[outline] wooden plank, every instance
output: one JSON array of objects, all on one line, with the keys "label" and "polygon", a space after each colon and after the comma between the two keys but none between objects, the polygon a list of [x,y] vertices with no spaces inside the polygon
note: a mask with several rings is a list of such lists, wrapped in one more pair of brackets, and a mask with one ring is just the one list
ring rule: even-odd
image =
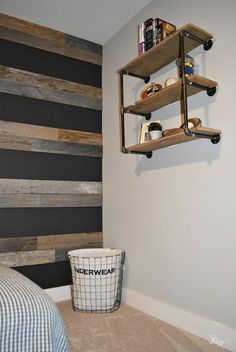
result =
[{"label": "wooden plank", "polygon": [[0,133],[13,136],[26,137],[28,138],[39,139],[57,141],[79,143],[89,145],[97,145],[102,146],[102,134],[98,133],[89,132],[83,131],[62,129],[42,126],[22,123],[12,122],[0,120]]},{"label": "wooden plank", "polygon": [[67,249],[59,249],[55,250],[55,262],[62,262],[68,260],[67,254],[69,250]]},{"label": "wooden plank", "polygon": [[64,80],[43,75],[0,65],[0,91],[6,93],[38,99],[56,102],[65,104],[100,110],[102,109],[102,92],[101,88],[94,87]]},{"label": "wooden plank", "polygon": [[29,251],[41,250],[56,249],[67,249],[86,248],[90,247],[99,248],[103,246],[103,236],[101,232],[93,232],[91,233],[82,233],[64,234],[48,235],[16,237],[8,237],[0,238],[0,253],[8,252]]},{"label": "wooden plank", "polygon": [[37,236],[14,238],[0,238],[0,263],[10,267],[34,265],[58,262],[68,260],[66,255],[69,250],[85,248],[101,248],[103,244],[101,231],[96,233],[67,234],[57,235]]},{"label": "wooden plank", "polygon": [[26,45],[52,52],[95,64],[100,65],[102,64],[102,46],[64,33],[17,18],[4,14],[0,14],[0,38]]},{"label": "wooden plank", "polygon": [[33,140],[22,137],[18,137],[16,135],[13,139],[12,136],[6,135],[1,135],[0,133],[0,149],[14,150],[31,151],[32,147],[32,141]]},{"label": "wooden plank", "polygon": [[[148,152],[159,149],[164,148],[182,143],[188,142],[193,140],[200,139],[199,137],[195,137],[187,136],[183,133],[185,132],[181,132],[176,134],[160,138],[155,140],[149,141],[144,143],[131,146],[127,148],[129,150],[141,152]],[[204,127],[198,127],[196,128],[192,128],[191,131],[194,132],[200,132],[205,133],[211,136],[215,135],[216,134],[221,134],[221,131],[216,129],[212,129]]]},{"label": "wooden plank", "polygon": [[17,136],[22,137],[26,137],[38,139],[52,140],[57,141],[60,139],[58,137],[59,133],[59,129],[57,128],[46,127],[37,125],[28,124],[13,122],[0,120],[0,133],[4,135]]},{"label": "wooden plank", "polygon": [[62,194],[64,195],[58,194],[15,194],[1,194],[0,199],[0,208],[28,208],[59,207],[98,207],[102,206],[102,196],[99,194]]},{"label": "wooden plank", "polygon": [[102,184],[99,182],[64,181],[32,180],[0,179],[0,208],[25,207],[79,207],[102,206]]},{"label": "wooden plank", "polygon": [[102,157],[102,147],[98,145],[89,145],[77,143],[61,142],[39,139],[35,139],[31,138],[14,136],[0,133],[0,149],[15,150],[26,151],[47,153],[72,155],[94,157]]},{"label": "wooden plank", "polygon": [[[0,238],[0,253],[9,252],[28,251],[32,251],[37,250],[37,237],[35,236],[36,237],[30,236],[32,237],[8,237]],[[52,249],[50,248],[44,248],[47,249]]]},{"label": "wooden plank", "polygon": [[0,194],[73,194],[102,194],[102,182],[80,181],[69,181],[47,180],[39,180],[17,179],[0,179]]},{"label": "wooden plank", "polygon": [[[179,54],[179,35],[180,31],[185,30],[194,35],[205,41],[208,41],[213,38],[212,34],[204,30],[199,27],[189,23],[178,30],[173,34],[152,48],[142,55],[137,57],[121,68],[118,72],[127,71],[138,75],[145,76],[149,76],[176,59]],[[186,38],[185,43],[185,49],[186,53],[201,45],[201,44],[189,38]]]},{"label": "wooden plank", "polygon": [[32,251],[12,252],[0,253],[0,263],[7,266],[12,267],[24,266],[50,263],[54,263],[56,260],[56,255],[55,250],[41,250],[39,251]]},{"label": "wooden plank", "polygon": [[[160,91],[153,95],[144,99],[139,100],[133,105],[128,106],[127,109],[134,112],[140,113],[144,113],[144,114],[152,112],[165,106],[180,100],[181,99],[182,85],[182,81],[178,80],[176,83],[169,86],[160,90]],[[188,80],[201,85],[208,88],[217,87],[218,83],[212,80],[196,75],[192,76],[188,76]],[[189,85],[187,89],[187,95],[190,96],[199,93],[203,89]]]},{"label": "wooden plank", "polygon": [[102,146],[90,145],[76,143],[60,142],[59,142],[40,140],[35,139],[33,140],[32,141],[32,146],[31,151],[36,152],[52,153],[57,154],[65,154],[82,156],[95,157],[102,157]]},{"label": "wooden plank", "polygon": [[91,233],[87,233],[65,234],[57,235],[37,236],[37,250],[50,249],[70,249],[94,247],[98,248],[102,247],[103,243],[103,236],[101,232],[95,232]]},{"label": "wooden plank", "polygon": [[102,146],[102,134],[89,132],[81,131],[77,131],[62,129],[58,129],[58,137],[59,141],[64,141],[78,143],[82,143],[88,145],[98,145]]}]

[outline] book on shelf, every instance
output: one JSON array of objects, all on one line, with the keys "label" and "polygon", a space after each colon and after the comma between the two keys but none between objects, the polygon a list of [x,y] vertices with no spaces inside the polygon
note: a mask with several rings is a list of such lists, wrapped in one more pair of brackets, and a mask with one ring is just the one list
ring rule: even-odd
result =
[{"label": "book on shelf", "polygon": [[141,55],[159,43],[170,35],[176,31],[176,26],[159,18],[149,18],[149,19],[145,21],[140,23],[138,27],[138,51],[139,55]]}]

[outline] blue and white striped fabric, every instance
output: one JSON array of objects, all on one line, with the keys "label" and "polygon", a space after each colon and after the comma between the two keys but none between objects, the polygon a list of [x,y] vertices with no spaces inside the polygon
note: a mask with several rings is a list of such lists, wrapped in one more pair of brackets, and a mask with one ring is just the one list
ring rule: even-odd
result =
[{"label": "blue and white striped fabric", "polygon": [[53,302],[43,290],[31,281],[19,273],[7,267],[0,265],[0,352],[66,352],[70,351],[69,344],[63,321],[57,308]]}]

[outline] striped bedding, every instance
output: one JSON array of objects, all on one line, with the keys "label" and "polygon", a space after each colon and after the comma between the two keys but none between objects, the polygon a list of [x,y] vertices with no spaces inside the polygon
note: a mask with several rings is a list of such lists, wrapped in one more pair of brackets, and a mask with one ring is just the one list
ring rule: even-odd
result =
[{"label": "striped bedding", "polygon": [[70,351],[68,340],[63,321],[55,305],[45,292],[39,287],[31,281],[19,273],[7,267],[0,265],[0,352],[66,352]]}]

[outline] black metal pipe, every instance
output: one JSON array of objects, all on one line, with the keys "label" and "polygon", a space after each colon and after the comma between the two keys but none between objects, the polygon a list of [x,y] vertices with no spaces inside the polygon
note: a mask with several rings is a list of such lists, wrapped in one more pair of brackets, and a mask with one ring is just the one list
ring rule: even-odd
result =
[{"label": "black metal pipe", "polygon": [[[182,78],[182,97],[181,102],[182,110],[184,117],[184,131],[185,135],[189,136],[194,137],[204,138],[213,140],[214,138],[219,136],[218,134],[214,136],[197,132],[193,132],[189,129],[188,124],[188,115],[187,94],[187,85],[193,85],[197,86],[202,89],[206,89],[207,91],[207,88],[191,81],[186,77],[185,72],[185,49],[184,42],[186,35],[186,31],[182,31],[179,35],[180,51],[181,64]],[[191,34],[191,39],[193,39]]]},{"label": "black metal pipe", "polygon": [[216,87],[210,87],[204,86],[198,83],[192,81],[188,79],[187,78],[186,82],[188,85],[193,86],[202,90],[206,90],[206,91],[209,96],[213,96],[216,92]]},{"label": "black metal pipe", "polygon": [[124,112],[124,85],[123,76],[123,72],[120,72],[119,76],[119,80],[120,98],[120,114],[121,132],[121,148],[123,153],[126,153],[125,142],[125,129]]},{"label": "black metal pipe", "polygon": [[142,113],[130,110],[131,109],[124,108],[124,113],[126,113],[136,115],[142,116],[149,119],[151,118],[151,114],[149,113]]},{"label": "black metal pipe", "polygon": [[182,110],[184,117],[184,131],[186,135],[191,136],[193,135],[191,131],[189,130],[188,125],[188,114],[187,95],[187,80],[185,74],[185,55],[184,36],[184,32],[180,32],[179,36],[180,52],[181,65],[182,79],[182,91],[181,102]]},{"label": "black metal pipe", "polygon": [[[121,151],[126,154],[139,154],[148,156],[150,158],[152,154],[150,153],[152,152],[144,152],[132,151],[128,150],[125,146],[125,118],[124,116],[125,112],[128,112],[124,106],[124,81],[123,77],[124,73],[122,70],[119,74],[119,80],[120,100],[120,114],[121,134]],[[146,114],[143,115],[146,116]]]},{"label": "black metal pipe", "polygon": [[134,77],[144,80],[145,83],[148,83],[150,80],[150,76],[143,76],[130,72],[126,70],[122,70],[124,71],[121,71],[121,73]]},{"label": "black metal pipe", "polygon": [[198,83],[196,83],[188,79],[186,79],[187,86],[188,85],[193,86],[202,90],[206,90],[207,92],[208,88],[207,86],[204,86]]},{"label": "black metal pipe", "polygon": [[187,32],[189,31],[184,30],[184,31],[181,32],[183,33],[185,37],[188,37],[197,42],[204,45],[208,45],[209,43],[209,41],[205,41],[191,33]]}]

